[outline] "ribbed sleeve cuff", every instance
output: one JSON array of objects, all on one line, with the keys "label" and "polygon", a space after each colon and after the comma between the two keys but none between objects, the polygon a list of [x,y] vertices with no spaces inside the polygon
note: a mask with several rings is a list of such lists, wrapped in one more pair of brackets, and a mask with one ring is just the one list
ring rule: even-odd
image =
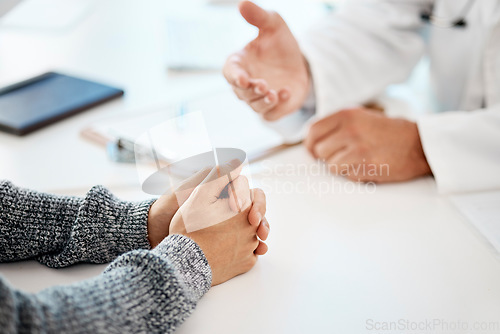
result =
[{"label": "ribbed sleeve cuff", "polygon": [[117,251],[121,253],[137,249],[150,249],[151,247],[148,240],[147,221],[150,208],[154,201],[153,199],[142,202],[134,203],[126,202],[122,202],[120,209],[122,212],[117,215],[117,219],[109,226],[109,231],[111,234],[115,234]]},{"label": "ribbed sleeve cuff", "polygon": [[194,241],[187,237],[182,235],[170,235],[163,240],[152,252],[162,257],[166,257],[181,275],[185,284],[197,299],[201,298],[211,287],[212,277],[212,272],[208,262],[202,250]]},{"label": "ribbed sleeve cuff", "polygon": [[79,208],[77,217],[71,229],[69,238],[59,251],[41,256],[39,261],[51,267],[64,267],[79,262],[103,263],[110,262],[120,255],[129,251],[139,249],[151,249],[147,236],[147,220],[150,207],[155,200],[150,200],[137,203],[122,201],[118,199],[106,189],[101,186],[94,186],[87,194]]}]

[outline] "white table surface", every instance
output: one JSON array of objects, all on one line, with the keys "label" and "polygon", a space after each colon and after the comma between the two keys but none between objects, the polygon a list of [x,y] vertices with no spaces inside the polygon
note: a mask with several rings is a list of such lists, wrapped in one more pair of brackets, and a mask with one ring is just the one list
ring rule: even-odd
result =
[{"label": "white table surface", "polygon": [[[424,178],[406,183],[383,185],[352,190],[354,183],[322,173],[317,175],[313,160],[300,145],[252,165],[253,184],[266,190],[268,201],[268,219],[271,223],[270,250],[250,272],[212,289],[203,297],[194,313],[179,329],[179,333],[370,333],[367,321],[381,322],[408,321],[413,323],[441,321],[451,326],[459,321],[470,325],[494,322],[492,330],[481,330],[473,333],[499,333],[500,328],[500,263],[496,255],[444,196],[437,194],[433,178]],[[93,184],[104,184],[124,199],[140,199],[146,197],[140,190],[134,166],[109,162],[102,149],[82,139],[78,133],[83,126],[104,117],[132,110],[140,110],[226,89],[224,81],[218,72],[173,74],[166,71],[163,49],[163,16],[160,9],[168,8],[164,1],[140,1],[102,1],[82,22],[67,32],[52,34],[0,28],[0,86],[51,69],[57,69],[118,85],[126,89],[127,97],[86,112],[23,138],[0,133],[0,178],[9,179],[22,186],[59,193],[81,195]],[[32,293],[56,284],[66,284],[98,275],[106,265],[79,265],[57,270],[47,268],[33,261],[0,264],[0,273],[16,287]],[[454,330],[448,332],[459,333],[467,331]]]}]

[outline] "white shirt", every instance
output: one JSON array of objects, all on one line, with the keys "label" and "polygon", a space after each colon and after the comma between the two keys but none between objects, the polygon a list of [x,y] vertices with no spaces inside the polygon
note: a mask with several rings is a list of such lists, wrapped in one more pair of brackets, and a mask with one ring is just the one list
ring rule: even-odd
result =
[{"label": "white shirt", "polygon": [[[350,0],[336,11],[312,28],[300,43],[302,50],[310,65],[314,87],[316,114],[321,117],[340,109],[370,100],[381,94],[389,84],[405,81],[419,60],[425,53],[429,56],[433,91],[441,113],[422,117],[417,122],[425,154],[441,192],[475,191],[500,188],[500,0],[474,0],[470,9],[465,15],[466,27],[445,28],[431,27],[427,36],[422,35],[424,24],[420,14],[429,12],[434,5],[433,15],[451,21],[460,17],[469,0]],[[290,123],[291,118],[306,118],[302,112],[290,115],[280,123]]]}]

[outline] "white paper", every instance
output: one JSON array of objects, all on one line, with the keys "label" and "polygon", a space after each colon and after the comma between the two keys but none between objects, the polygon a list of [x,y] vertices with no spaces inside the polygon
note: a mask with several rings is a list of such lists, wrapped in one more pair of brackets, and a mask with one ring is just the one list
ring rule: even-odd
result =
[{"label": "white paper", "polygon": [[[175,160],[187,156],[209,150],[213,147],[224,147],[239,148],[243,150],[250,156],[266,150],[283,144],[283,138],[274,131],[263,125],[258,115],[254,112],[243,102],[238,100],[231,91],[209,96],[202,99],[189,102],[185,104],[185,117],[180,117],[179,108],[160,108],[151,112],[139,112],[131,117],[125,117],[121,120],[115,118],[101,122],[92,127],[99,132],[107,134],[113,137],[122,138],[134,142],[147,131],[161,124],[166,124],[172,128],[163,132],[163,138],[159,134],[154,140],[157,148],[161,155],[169,160]],[[203,114],[203,125],[200,121],[199,112]]]},{"label": "white paper", "polygon": [[491,192],[464,194],[451,196],[451,200],[458,209],[477,229],[494,247],[500,254],[500,191],[492,191]]}]

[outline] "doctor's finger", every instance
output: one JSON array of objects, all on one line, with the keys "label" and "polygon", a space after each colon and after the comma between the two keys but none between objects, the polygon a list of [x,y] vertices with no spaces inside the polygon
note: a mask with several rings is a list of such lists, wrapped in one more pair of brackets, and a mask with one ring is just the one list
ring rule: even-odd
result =
[{"label": "doctor's finger", "polygon": [[280,21],[282,21],[281,17],[274,12],[267,11],[255,4],[249,1],[242,1],[239,5],[239,9],[241,14],[246,21],[250,24],[256,27],[260,30],[273,29]]},{"label": "doctor's finger", "polygon": [[329,158],[327,160],[328,167],[331,173],[348,177],[349,179],[352,175],[353,169],[358,163],[357,158],[356,160],[355,150],[353,146],[348,146],[338,151],[333,155]]},{"label": "doctor's finger", "polygon": [[317,143],[319,141],[329,134],[336,131],[340,126],[340,119],[339,114],[335,113],[312,124],[309,129],[308,133],[305,140],[304,139],[304,144],[309,151],[314,155],[314,147]]},{"label": "doctor's finger", "polygon": [[378,173],[377,167],[375,164],[367,162],[366,151],[356,144],[352,144],[335,154],[328,160],[330,171],[335,172],[334,169],[338,170],[337,173],[353,181],[360,182],[378,182],[383,181],[384,177],[383,173]]},{"label": "doctor's finger", "polygon": [[277,102],[277,107],[273,108],[264,114],[263,118],[268,121],[275,121],[288,114],[289,114],[292,109],[287,102],[290,98],[290,92],[289,88],[282,88],[277,94],[278,104]]},{"label": "doctor's finger", "polygon": [[315,143],[312,149],[312,153],[314,157],[321,159],[328,159],[336,153],[344,148],[349,144],[349,140],[343,136],[341,132],[335,132],[325,136],[319,140]]},{"label": "doctor's finger", "polygon": [[247,70],[242,66],[241,57],[239,54],[234,54],[229,56],[224,65],[223,70],[223,74],[226,80],[233,86],[240,88],[245,89],[249,88],[250,84],[250,77]]},{"label": "doctor's finger", "polygon": [[272,90],[270,90],[265,96],[261,98],[249,103],[249,104],[253,110],[262,115],[266,119],[267,119],[265,115],[278,105],[279,100],[276,91]]},{"label": "doctor's finger", "polygon": [[234,92],[239,99],[249,103],[253,102],[263,97],[268,94],[269,90],[268,86],[266,81],[262,79],[249,79],[250,83],[249,87],[245,89],[233,85],[232,88]]}]

